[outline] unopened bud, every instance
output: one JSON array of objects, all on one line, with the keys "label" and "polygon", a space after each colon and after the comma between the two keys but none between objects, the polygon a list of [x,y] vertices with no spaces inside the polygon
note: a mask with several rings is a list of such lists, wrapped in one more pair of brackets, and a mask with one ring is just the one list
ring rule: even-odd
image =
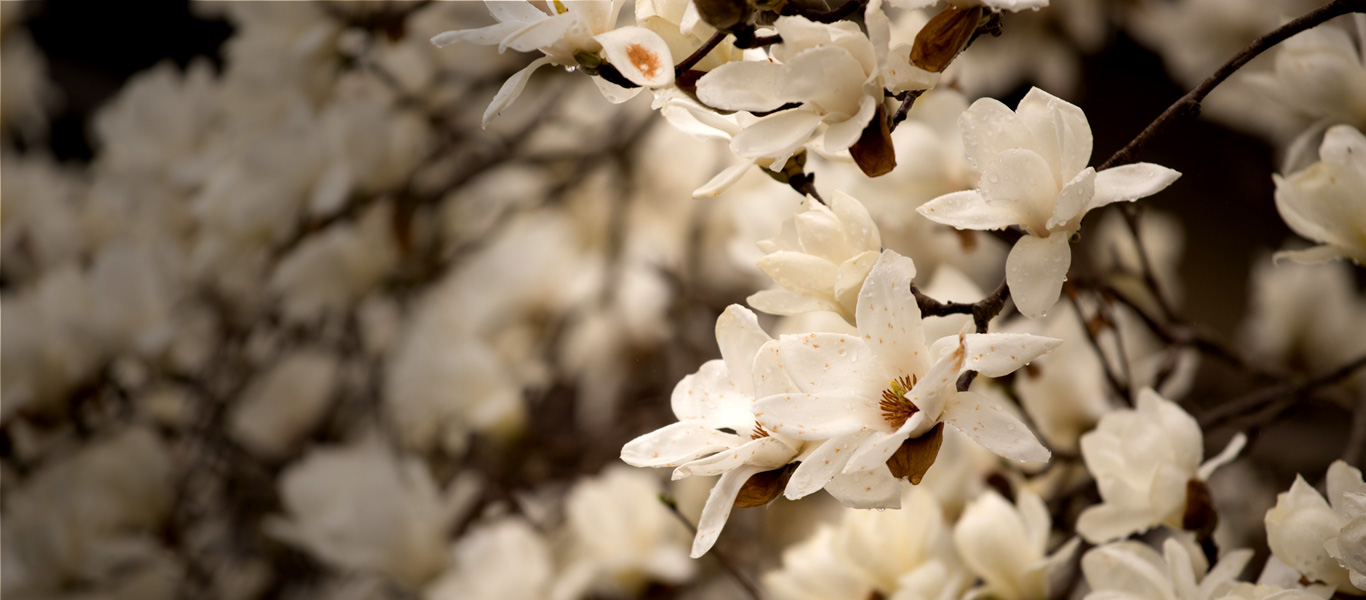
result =
[{"label": "unopened bud", "polygon": [[895,150],[892,143],[890,127],[882,106],[879,106],[873,118],[865,128],[858,141],[849,148],[851,156],[867,177],[878,177],[892,171],[896,165]]},{"label": "unopened bud", "polygon": [[892,455],[887,464],[893,476],[900,478],[908,478],[912,484],[919,484],[930,467],[934,464],[943,441],[943,424],[939,423],[928,432],[917,438],[907,439]]},{"label": "unopened bud", "polygon": [[1201,537],[1210,537],[1218,523],[1218,516],[1214,506],[1208,485],[1197,477],[1188,481],[1186,503],[1182,520],[1182,528],[1188,531],[1194,532]]},{"label": "unopened bud", "polygon": [[941,73],[968,44],[981,23],[986,9],[980,6],[962,9],[949,5],[936,15],[920,30],[913,43],[910,59],[911,64],[930,72]]},{"label": "unopened bud", "polygon": [[720,31],[729,31],[734,28],[745,23],[749,20],[751,8],[747,0],[695,0],[695,5],[702,20],[713,27]]}]

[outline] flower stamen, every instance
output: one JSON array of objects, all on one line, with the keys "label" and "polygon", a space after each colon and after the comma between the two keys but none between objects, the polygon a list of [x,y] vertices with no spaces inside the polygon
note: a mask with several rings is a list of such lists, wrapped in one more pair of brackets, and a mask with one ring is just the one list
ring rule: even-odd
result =
[{"label": "flower stamen", "polygon": [[751,440],[757,440],[770,435],[768,431],[760,424],[756,423],[751,433]]},{"label": "flower stamen", "polygon": [[913,388],[917,381],[916,375],[910,375],[891,380],[888,389],[883,390],[881,400],[879,404],[883,417],[894,429],[899,428],[913,415],[920,410],[913,402],[906,398],[906,394]]}]

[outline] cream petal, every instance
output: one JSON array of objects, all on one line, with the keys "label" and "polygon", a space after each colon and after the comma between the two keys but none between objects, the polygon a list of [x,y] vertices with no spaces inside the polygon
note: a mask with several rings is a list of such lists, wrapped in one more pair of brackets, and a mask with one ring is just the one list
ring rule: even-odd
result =
[{"label": "cream petal", "polygon": [[996,590],[1001,597],[1031,597],[1030,590],[1022,589],[1022,575],[1033,563],[1042,558],[1042,553],[1031,546],[1023,523],[1014,507],[993,490],[981,495],[967,506],[954,529],[953,538],[963,560],[984,579],[989,589]]},{"label": "cream petal", "polygon": [[771,111],[787,103],[776,94],[777,77],[781,71],[781,66],[767,61],[736,61],[721,65],[701,77],[697,84],[697,98],[707,106],[725,110],[759,112]]},{"label": "cream petal", "polygon": [[786,102],[805,102],[814,104],[824,113],[833,113],[851,117],[858,112],[859,100],[862,95],[862,85],[866,75],[861,65],[844,47],[826,45],[801,52],[790,58],[782,65],[780,74],[776,81],[775,94]]},{"label": "cream petal", "polygon": [[1061,292],[1061,287],[1070,264],[1071,256],[1066,236],[1054,235],[1047,238],[1024,236],[1017,242],[1008,255],[1006,263],[1006,276],[1012,298],[1020,312],[1030,318],[1043,317],[1056,302]]},{"label": "cream petal", "polygon": [[909,437],[911,431],[922,426],[926,420],[923,413],[916,413],[894,432],[889,433],[876,431],[869,434],[865,440],[856,450],[844,468],[844,472],[849,474],[871,472],[885,467],[888,461],[896,451]]},{"label": "cream petal", "polygon": [[732,304],[719,316],[715,329],[715,335],[731,381],[741,393],[753,396],[751,377],[755,356],[763,345],[772,339],[760,326],[754,313],[739,305]]},{"label": "cream petal", "polygon": [[1335,547],[1326,548],[1342,565],[1353,572],[1352,582],[1355,586],[1362,589],[1366,589],[1359,585],[1356,575],[1366,574],[1366,515],[1361,515],[1351,521],[1341,529],[1337,538],[1332,541]]},{"label": "cream petal", "polygon": [[1341,460],[1336,460],[1330,466],[1326,475],[1327,485],[1327,499],[1336,512],[1345,516],[1354,517],[1356,513],[1350,513],[1346,510],[1352,502],[1348,499],[1348,494],[1366,494],[1366,483],[1360,470]]},{"label": "cream petal", "polygon": [[747,303],[755,309],[768,314],[781,315],[796,315],[831,308],[817,300],[796,294],[786,290],[775,289],[757,292],[746,299]]},{"label": "cream petal", "polygon": [[790,500],[796,500],[811,494],[821,489],[836,476],[840,473],[851,456],[853,450],[862,440],[863,434],[855,434],[831,439],[823,443],[803,459],[790,478],[784,494]]},{"label": "cream petal", "polygon": [[1054,211],[1046,225],[1047,229],[1055,233],[1070,233],[1076,229],[1084,212],[1092,202],[1094,197],[1096,173],[1093,169],[1087,167],[1071,181],[1067,182],[1058,195]]},{"label": "cream petal", "polygon": [[658,34],[646,28],[635,26],[628,26],[615,29],[593,36],[602,46],[608,62],[618,69],[626,79],[640,86],[651,88],[658,88],[670,85],[674,82],[673,57],[668,45]]},{"label": "cream petal", "polygon": [[958,119],[968,160],[981,172],[1001,153],[1007,150],[1021,148],[1029,148],[1032,144],[1032,137],[1028,128],[1021,122],[1016,113],[1000,102],[991,98],[981,98],[973,103]]},{"label": "cream petal", "polygon": [[1173,183],[1181,174],[1175,170],[1150,163],[1137,163],[1107,169],[1096,174],[1094,185],[1094,195],[1081,214],[1099,207],[1118,202],[1127,202],[1153,195],[1161,191]]},{"label": "cream petal", "polygon": [[487,128],[488,124],[510,105],[519,96],[526,86],[530,76],[537,69],[551,62],[551,58],[543,57],[530,62],[528,66],[517,72],[503,84],[487,108],[482,119],[482,127]]},{"label": "cream petal", "polygon": [[520,0],[504,1],[485,2],[486,7],[494,18],[501,22],[524,23],[533,22],[549,18],[549,16],[526,0]]},{"label": "cream petal", "polygon": [[849,118],[841,120],[835,120],[827,119],[828,127],[822,136],[822,142],[824,151],[831,154],[839,153],[853,146],[860,138],[865,128],[869,126],[876,112],[878,102],[873,96],[864,95],[860,98],[858,112]]},{"label": "cream petal", "polygon": [[1041,462],[1049,460],[1051,454],[1016,416],[988,396],[972,392],[959,392],[953,396],[945,410],[942,419],[946,423],[958,429],[983,447],[1002,457],[1023,462]]},{"label": "cream petal", "polygon": [[728,190],[745,175],[754,163],[746,161],[726,168],[692,193],[693,198],[697,199],[706,198],[713,198]]},{"label": "cream petal", "polygon": [[1155,600],[1175,600],[1170,589],[1166,562],[1155,550],[1140,542],[1127,541],[1104,545],[1084,554],[1081,566],[1086,579],[1094,590],[1120,592],[1124,594],[1113,598],[1139,598]]},{"label": "cream petal", "polygon": [[845,392],[877,397],[885,384],[887,375],[878,365],[873,350],[856,337],[845,334],[814,332],[800,335],[784,335],[779,338],[780,353],[783,364],[797,386],[804,392]]},{"label": "cream petal", "polygon": [[799,244],[804,253],[823,258],[834,264],[839,264],[857,252],[849,245],[838,217],[826,207],[818,206],[812,209],[802,211],[792,216]]},{"label": "cream petal", "polygon": [[739,491],[752,475],[759,473],[764,469],[751,465],[746,465],[722,474],[708,496],[698,523],[697,530],[690,556],[694,558],[699,558],[711,549],[728,519]]},{"label": "cream petal", "polygon": [[1083,170],[1089,162],[1092,149],[1092,134],[1084,112],[1078,107],[1036,88],[1032,88],[1016,107],[1019,117],[1031,131],[1035,143],[1032,147],[1046,160],[1052,169],[1056,185],[1060,187]]},{"label": "cream petal", "polygon": [[774,158],[773,169],[779,169],[804,144],[809,140],[821,122],[821,116],[809,110],[793,109],[779,112],[761,119],[743,130],[732,139],[730,147],[737,155],[747,158]]},{"label": "cream petal", "polygon": [[1047,223],[1054,213],[1060,189],[1055,183],[1047,164],[1041,156],[1031,150],[1012,149],[1001,152],[984,169],[977,189],[987,204],[1015,211],[1019,222],[1033,235],[1042,235],[1047,229]]},{"label": "cream petal", "polygon": [[821,393],[795,393],[770,396],[758,400],[754,406],[756,420],[769,432],[803,440],[817,441],[854,434],[866,430],[882,417],[875,406],[871,405],[869,399],[861,395],[843,391],[830,391]]},{"label": "cream petal", "polygon": [[739,468],[745,464],[760,467],[765,470],[774,469],[785,464],[797,455],[794,449],[781,439],[769,436],[753,440],[707,457],[684,464],[676,468],[672,478],[676,480],[692,476],[712,476],[722,474]]},{"label": "cream petal", "polygon": [[1027,334],[1003,333],[989,333],[987,334],[969,334],[964,337],[965,358],[961,371],[975,370],[987,377],[999,377],[1015,371],[1041,355],[1051,352],[1063,342],[1059,339]]},{"label": "cream petal", "polygon": [[829,204],[830,210],[838,217],[849,245],[857,250],[881,250],[880,234],[877,226],[863,204],[851,195],[837,190],[832,194]]},{"label": "cream petal", "polygon": [[1146,530],[1153,525],[1146,514],[1128,511],[1110,504],[1099,504],[1085,509],[1078,518],[1076,529],[1079,534],[1090,543],[1099,544],[1125,537],[1133,533]]},{"label": "cream petal", "polygon": [[1366,136],[1356,129],[1347,125],[1337,125],[1330,128],[1325,134],[1319,153],[1321,160],[1341,165],[1366,177]]},{"label": "cream petal", "polygon": [[772,340],[764,344],[759,350],[755,358],[753,368],[753,382],[755,398],[761,398],[775,395],[796,393],[800,392],[782,364],[781,347],[777,340]]},{"label": "cream petal", "polygon": [[1216,469],[1235,460],[1246,444],[1247,438],[1245,434],[1239,432],[1233,437],[1225,448],[1219,455],[1204,462],[1199,468],[1197,472],[1197,477],[1202,480],[1207,480]]},{"label": "cream petal", "polygon": [[989,205],[977,190],[966,190],[942,195],[918,207],[916,212],[933,221],[961,229],[987,230],[992,229],[1003,229],[1020,221],[1019,216],[1010,207]]},{"label": "cream petal", "polygon": [[613,104],[620,104],[632,99],[640,93],[644,88],[637,87],[627,88],[618,85],[600,77],[591,77],[590,80],[603,96],[607,100]]},{"label": "cream petal", "polygon": [[780,286],[799,295],[833,301],[833,285],[836,278],[837,266],[828,260],[802,252],[788,251],[780,251],[765,255],[757,261],[757,267]]},{"label": "cream petal", "polygon": [[869,273],[878,260],[881,253],[874,251],[866,251],[840,264],[837,269],[834,292],[836,301],[843,307],[847,309],[852,309],[857,306],[858,296],[862,289]]},{"label": "cream petal", "polygon": [[525,27],[525,23],[513,22],[509,23],[502,23],[475,29],[446,31],[431,38],[430,42],[439,49],[458,43],[467,42],[482,45],[493,45],[501,43],[504,39]]},{"label": "cream petal", "polygon": [[1289,250],[1276,252],[1273,256],[1273,260],[1278,263],[1283,260],[1288,260],[1295,263],[1308,265],[1319,264],[1348,257],[1344,249],[1337,246],[1321,245],[1299,250]]},{"label": "cream petal", "polygon": [[739,445],[744,439],[739,436],[722,432],[705,423],[694,421],[684,421],[675,423],[636,438],[623,447],[620,458],[628,464],[638,467],[672,467]]},{"label": "cream petal", "polygon": [[900,509],[902,486],[900,480],[894,477],[884,463],[881,468],[855,473],[844,473],[834,476],[823,488],[842,503],[845,507],[859,509]]},{"label": "cream petal", "polygon": [[563,38],[577,22],[575,15],[565,13],[530,23],[502,41],[499,46],[500,53],[510,48],[522,52],[527,52],[551,45]]},{"label": "cream petal", "polygon": [[859,294],[856,310],[856,323],[863,341],[870,347],[891,377],[898,377],[923,374],[929,365],[918,304],[909,287],[917,272],[913,261],[890,250],[885,250],[869,273]]}]

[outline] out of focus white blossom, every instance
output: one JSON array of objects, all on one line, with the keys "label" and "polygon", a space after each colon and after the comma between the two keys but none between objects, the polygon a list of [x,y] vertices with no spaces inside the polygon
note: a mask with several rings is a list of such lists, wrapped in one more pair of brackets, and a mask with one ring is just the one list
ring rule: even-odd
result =
[{"label": "out of focus white blossom", "polygon": [[1366,487],[1360,470],[1342,461],[1335,461],[1327,471],[1327,500],[1299,475],[1288,491],[1278,495],[1276,505],[1265,516],[1268,544],[1276,557],[1314,581],[1326,583],[1341,592],[1352,595],[1366,595]]}]

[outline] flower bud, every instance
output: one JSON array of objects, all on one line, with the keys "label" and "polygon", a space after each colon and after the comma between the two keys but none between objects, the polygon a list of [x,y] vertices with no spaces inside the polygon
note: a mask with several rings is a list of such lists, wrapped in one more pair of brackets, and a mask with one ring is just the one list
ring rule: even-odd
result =
[{"label": "flower bud", "polygon": [[943,423],[938,423],[932,429],[920,437],[907,439],[895,452],[888,461],[887,465],[893,476],[900,478],[908,478],[912,484],[919,484],[925,474],[935,461],[943,441]]},{"label": "flower bud", "polygon": [[750,477],[741,488],[734,502],[734,506],[742,508],[758,507],[766,505],[781,495],[792,473],[795,469],[794,464],[790,464],[777,469],[758,473]]},{"label": "flower bud", "polygon": [[910,61],[913,65],[934,73],[942,72],[969,43],[986,13],[986,9],[980,6],[962,9],[949,5],[936,15],[920,30],[915,39],[911,50]]},{"label": "flower bud", "polygon": [[747,22],[751,13],[751,8],[747,0],[695,0],[694,4],[703,21],[720,31],[728,31],[737,26]]}]

